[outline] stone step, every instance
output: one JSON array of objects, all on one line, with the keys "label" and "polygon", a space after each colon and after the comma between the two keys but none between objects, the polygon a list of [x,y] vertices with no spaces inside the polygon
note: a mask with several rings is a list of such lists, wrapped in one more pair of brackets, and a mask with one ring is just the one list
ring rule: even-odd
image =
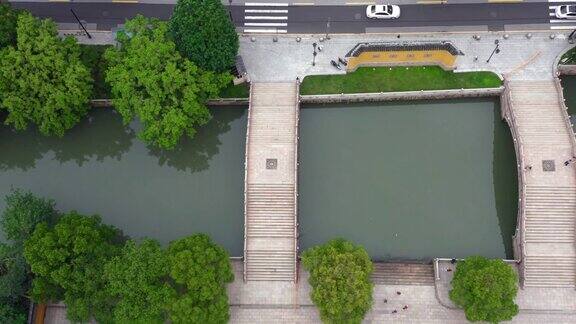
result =
[{"label": "stone step", "polygon": [[376,284],[397,285],[434,285],[434,271],[432,265],[424,264],[400,263],[374,263],[374,270],[371,276],[372,281]]}]

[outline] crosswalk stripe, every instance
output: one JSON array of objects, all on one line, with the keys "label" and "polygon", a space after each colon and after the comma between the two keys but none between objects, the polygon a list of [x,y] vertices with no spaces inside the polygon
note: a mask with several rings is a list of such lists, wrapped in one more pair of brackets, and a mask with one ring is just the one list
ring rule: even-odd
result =
[{"label": "crosswalk stripe", "polygon": [[244,23],[245,26],[258,27],[286,27],[287,25],[287,23]]},{"label": "crosswalk stripe", "polygon": [[549,16],[555,16],[555,13],[549,13]]},{"label": "crosswalk stripe", "polygon": [[245,16],[244,18],[247,20],[286,20],[289,18],[286,16]]},{"label": "crosswalk stripe", "polygon": [[552,19],[551,18],[550,23],[574,23],[574,20],[558,19]]},{"label": "crosswalk stripe", "polygon": [[549,3],[563,3],[561,2],[569,3],[576,2],[576,0],[548,0]]},{"label": "crosswalk stripe", "polygon": [[553,10],[557,10],[555,9],[559,6],[549,6],[549,9]]},{"label": "crosswalk stripe", "polygon": [[288,7],[288,3],[258,3],[246,2],[244,5],[248,7],[249,6],[262,6],[279,7]]},{"label": "crosswalk stripe", "polygon": [[247,33],[287,33],[287,30],[277,29],[244,29],[244,32]]},{"label": "crosswalk stripe", "polygon": [[288,10],[274,10],[250,9],[245,9],[245,13],[288,13]]},{"label": "crosswalk stripe", "polygon": [[576,29],[576,26],[570,26],[563,25],[559,26],[550,26],[550,29],[555,30],[571,30]]}]

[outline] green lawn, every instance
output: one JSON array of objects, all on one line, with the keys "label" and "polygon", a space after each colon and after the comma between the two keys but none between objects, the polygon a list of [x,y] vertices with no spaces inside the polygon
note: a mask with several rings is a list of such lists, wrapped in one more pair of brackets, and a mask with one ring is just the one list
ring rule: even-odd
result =
[{"label": "green lawn", "polygon": [[228,87],[224,88],[220,93],[219,98],[248,98],[249,96],[249,88],[248,83],[243,83],[238,85],[234,85],[231,83]]},{"label": "green lawn", "polygon": [[497,75],[491,72],[477,72],[455,73],[446,71],[438,66],[415,67],[361,67],[354,72],[343,75],[328,75],[308,76],[303,80],[300,90],[302,95],[323,94],[356,93],[385,92],[452,89],[469,88],[488,88],[501,86],[502,82]]}]

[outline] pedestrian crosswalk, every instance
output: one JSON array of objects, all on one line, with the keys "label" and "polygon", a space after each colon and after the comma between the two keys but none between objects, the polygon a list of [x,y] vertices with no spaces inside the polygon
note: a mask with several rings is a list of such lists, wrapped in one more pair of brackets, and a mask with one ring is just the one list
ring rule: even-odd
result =
[{"label": "pedestrian crosswalk", "polygon": [[289,4],[287,3],[273,3],[251,2],[246,2],[244,12],[244,33],[287,33]]},{"label": "pedestrian crosswalk", "polygon": [[576,29],[576,19],[557,19],[555,12],[558,6],[565,5],[576,5],[576,0],[548,0],[549,4],[548,9],[549,7],[549,17],[550,29],[555,30],[572,30]]}]

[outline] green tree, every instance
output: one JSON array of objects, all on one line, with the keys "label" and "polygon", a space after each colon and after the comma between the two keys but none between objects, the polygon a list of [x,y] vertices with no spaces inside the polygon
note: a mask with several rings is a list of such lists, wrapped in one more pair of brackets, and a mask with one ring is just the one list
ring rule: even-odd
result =
[{"label": "green tree", "polygon": [[27,314],[24,308],[17,305],[11,303],[7,303],[0,300],[0,323],[23,324],[27,323]]},{"label": "green tree", "polygon": [[28,289],[28,270],[26,262],[23,257],[21,249],[15,245],[11,246],[0,242],[0,301],[7,303],[14,304],[19,303],[20,299],[25,296]]},{"label": "green tree", "polygon": [[110,294],[118,300],[114,310],[114,321],[118,323],[166,323],[168,305],[174,297],[175,292],[166,281],[168,274],[168,262],[166,254],[157,241],[146,239],[139,246],[133,241],[128,241],[122,250],[121,255],[113,257],[105,266],[105,277],[108,282],[107,289]]},{"label": "green tree", "polygon": [[42,222],[48,222],[49,225],[56,220],[58,214],[55,208],[55,201],[37,197],[28,191],[26,192],[17,189],[11,191],[5,198],[6,206],[0,221],[1,228],[6,238],[15,242],[21,245],[32,233],[36,225]]},{"label": "green tree", "polygon": [[16,44],[16,34],[17,18],[21,11],[12,9],[9,3],[0,3],[0,49],[7,46],[12,46]]},{"label": "green tree", "polygon": [[205,124],[212,118],[205,104],[207,99],[217,96],[220,90],[230,82],[231,78],[230,74],[218,74],[203,71],[187,60],[182,58],[169,38],[167,24],[158,20],[139,16],[126,22],[124,32],[119,32],[117,38],[121,46],[107,50],[105,56],[110,65],[106,73],[106,80],[111,86],[112,100],[115,107],[122,116],[125,123],[130,123],[136,116],[143,123],[143,129],[138,135],[143,141],[163,149],[171,149],[175,147],[182,136],[186,135],[192,138],[196,132],[195,128]]},{"label": "green tree", "polygon": [[24,255],[35,276],[32,285],[31,295],[34,301],[41,302],[58,299],[63,296],[65,302],[67,306],[67,317],[73,321],[88,321],[92,316],[99,322],[111,322],[113,302],[105,290],[106,283],[103,273],[105,263],[120,252],[121,233],[111,226],[102,224],[99,216],[87,216],[81,215],[76,212],[71,212],[62,216],[54,227],[50,228],[46,223],[38,224],[31,237],[25,242]]},{"label": "green tree", "polygon": [[226,72],[234,63],[239,47],[238,36],[226,10],[220,0],[178,0],[170,21],[170,29],[178,49],[182,54],[201,68],[206,70],[218,72]]},{"label": "green tree", "polygon": [[177,285],[176,289],[179,293],[170,307],[170,320],[175,323],[227,323],[229,316],[228,300],[225,285],[234,279],[228,253],[221,247],[213,243],[206,234],[196,234],[185,238],[171,242],[168,249],[169,270],[170,276]]},{"label": "green tree", "polygon": [[325,244],[308,249],[302,254],[302,261],[305,269],[310,272],[309,282],[312,288],[311,299],[319,309],[322,320],[328,323],[360,323],[371,306],[373,286],[370,280],[370,275],[374,269],[370,258],[364,248],[343,239],[334,239]]},{"label": "green tree", "polygon": [[18,130],[25,130],[30,123],[35,124],[43,135],[63,136],[65,132],[74,126],[86,115],[92,90],[92,80],[90,76],[90,72],[79,59],[80,49],[74,38],[70,37],[63,39],[59,38],[57,33],[56,24],[49,20],[42,20],[32,17],[28,12],[18,15],[17,32],[17,46],[4,48],[0,53],[0,107],[8,111],[5,123],[13,126]]},{"label": "green tree", "polygon": [[499,259],[490,260],[479,256],[472,256],[463,261],[458,262],[457,266],[452,282],[453,289],[450,292],[450,298],[457,305],[464,308],[467,319],[471,321],[485,321],[495,323],[502,321],[511,320],[518,312],[518,307],[514,302],[517,292],[517,275],[511,266]]}]

